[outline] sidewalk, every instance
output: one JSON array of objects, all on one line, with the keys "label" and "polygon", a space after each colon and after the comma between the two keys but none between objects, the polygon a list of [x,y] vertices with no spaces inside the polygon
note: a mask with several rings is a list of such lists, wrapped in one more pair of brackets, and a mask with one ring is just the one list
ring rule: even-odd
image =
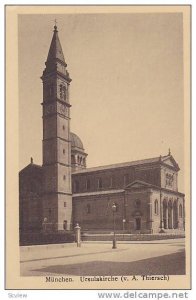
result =
[{"label": "sidewalk", "polygon": [[[29,246],[20,246],[20,261],[22,262],[42,260],[52,259],[59,258],[66,258],[77,257],[96,254],[102,255],[103,254],[120,252],[124,251],[129,253],[131,250],[131,255],[134,259],[138,259],[138,252],[139,250],[142,258],[147,258],[152,257],[152,253],[155,252],[158,254],[154,256],[167,254],[175,251],[180,248],[184,248],[184,239],[175,239],[171,240],[148,241],[140,242],[142,241],[117,242],[117,249],[112,249],[112,242],[83,242],[79,248],[76,243],[57,244]],[[152,251],[145,251],[149,249]]]},{"label": "sidewalk", "polygon": [[77,247],[76,244],[50,245],[41,246],[21,247],[21,276],[30,276],[69,275],[73,276],[84,275],[90,276],[101,275],[117,275],[122,274],[126,275],[157,274],[185,274],[185,250],[184,239],[173,240],[161,241],[145,243],[138,242],[126,243],[117,243],[117,249],[112,249],[112,243],[83,243],[81,247]]}]

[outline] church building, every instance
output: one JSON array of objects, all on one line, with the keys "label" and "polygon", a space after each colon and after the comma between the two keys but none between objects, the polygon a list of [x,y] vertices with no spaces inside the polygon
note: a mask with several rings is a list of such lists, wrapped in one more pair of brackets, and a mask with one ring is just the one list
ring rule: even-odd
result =
[{"label": "church building", "polygon": [[[178,173],[180,169],[170,151],[165,155],[147,159],[97,167],[87,168],[87,154],[80,138],[74,133],[70,132],[70,121],[71,101],[69,92],[72,81],[69,74],[58,35],[57,25],[55,25],[52,39],[44,70],[41,78],[43,83],[43,100],[42,104],[43,114],[43,166],[35,164],[31,158],[30,164],[19,172],[19,211],[20,232],[37,231],[43,231],[52,232],[73,230],[77,222],[83,230],[113,230],[113,215],[115,213],[116,227],[119,231],[123,230],[130,233],[145,233],[149,234],[163,232],[168,233],[183,232],[185,228],[185,211],[184,194],[178,191]],[[111,209],[115,203],[115,212]]]}]

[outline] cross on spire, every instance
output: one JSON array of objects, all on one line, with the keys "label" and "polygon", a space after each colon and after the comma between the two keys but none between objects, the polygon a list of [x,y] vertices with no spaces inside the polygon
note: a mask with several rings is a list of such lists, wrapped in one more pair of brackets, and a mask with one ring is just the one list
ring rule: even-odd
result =
[{"label": "cross on spire", "polygon": [[54,19],[54,31],[58,32],[57,31],[57,19]]}]

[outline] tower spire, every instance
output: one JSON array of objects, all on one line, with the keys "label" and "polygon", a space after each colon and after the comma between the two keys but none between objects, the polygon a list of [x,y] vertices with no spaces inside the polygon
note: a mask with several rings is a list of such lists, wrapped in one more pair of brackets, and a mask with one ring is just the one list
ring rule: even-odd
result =
[{"label": "tower spire", "polygon": [[61,74],[68,82],[71,82],[71,77],[70,79],[69,74],[66,68],[67,66],[64,56],[60,41],[59,39],[57,27],[57,21],[55,18],[54,22],[54,26],[53,35],[49,50],[46,62],[45,63],[46,67],[43,73],[43,74],[42,79],[43,77],[43,76],[48,75],[56,71],[57,72]]},{"label": "tower spire", "polygon": [[50,46],[48,54],[47,60],[46,64],[47,62],[56,61],[54,60],[58,59],[62,62],[61,63],[67,64],[65,62],[64,56],[61,45],[58,35],[57,24],[57,22],[55,18],[55,23],[54,27],[52,40]]}]

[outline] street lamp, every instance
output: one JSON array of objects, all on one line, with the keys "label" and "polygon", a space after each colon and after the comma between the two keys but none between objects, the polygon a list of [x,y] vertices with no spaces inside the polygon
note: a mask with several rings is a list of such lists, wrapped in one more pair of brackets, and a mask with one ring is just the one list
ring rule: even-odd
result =
[{"label": "street lamp", "polygon": [[113,229],[114,233],[113,238],[113,245],[112,249],[116,249],[117,248],[116,244],[116,240],[115,227],[115,218],[116,208],[117,208],[115,203],[114,202],[112,206],[113,218]]},{"label": "street lamp", "polygon": [[125,227],[126,219],[123,219],[122,223],[123,221],[123,241],[124,239],[124,233]]}]

